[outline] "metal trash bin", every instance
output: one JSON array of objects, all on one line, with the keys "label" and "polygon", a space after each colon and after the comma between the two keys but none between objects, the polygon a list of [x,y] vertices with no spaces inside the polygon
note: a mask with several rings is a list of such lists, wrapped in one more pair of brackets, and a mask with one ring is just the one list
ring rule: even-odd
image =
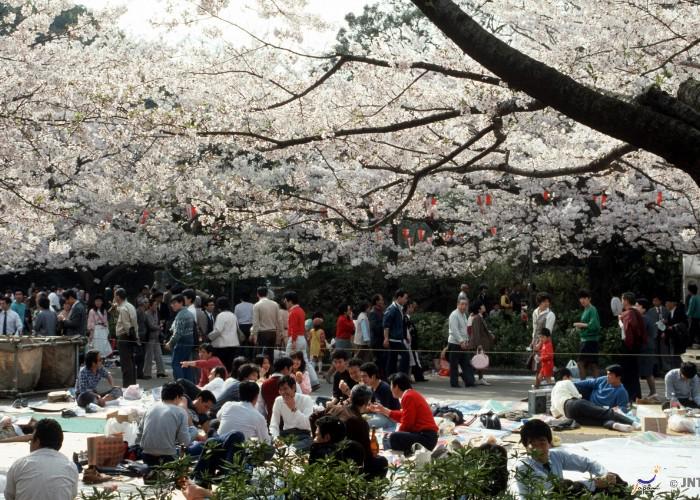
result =
[{"label": "metal trash bin", "polygon": [[84,338],[79,336],[62,337],[0,336],[0,395],[13,397],[30,394],[36,392],[62,389],[74,385],[77,372],[78,352],[85,342]]}]

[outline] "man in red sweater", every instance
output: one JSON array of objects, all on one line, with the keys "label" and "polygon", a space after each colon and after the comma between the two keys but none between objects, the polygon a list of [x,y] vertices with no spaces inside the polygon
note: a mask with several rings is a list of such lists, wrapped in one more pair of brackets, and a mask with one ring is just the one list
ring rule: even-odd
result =
[{"label": "man in red sweater", "polygon": [[423,396],[412,388],[409,376],[400,372],[394,374],[389,377],[392,393],[395,398],[400,400],[401,410],[390,410],[378,403],[370,406],[370,411],[383,414],[400,424],[397,432],[391,433],[389,437],[390,448],[397,451],[401,451],[406,455],[412,454],[412,444],[419,443],[429,450],[433,450],[437,443],[438,437],[438,429],[429,405]]},{"label": "man in red sweater", "polygon": [[262,384],[260,393],[265,405],[267,423],[269,425],[272,414],[272,408],[275,400],[279,395],[279,381],[282,376],[289,375],[293,364],[292,359],[288,357],[282,357],[275,360],[273,364],[273,374]]}]

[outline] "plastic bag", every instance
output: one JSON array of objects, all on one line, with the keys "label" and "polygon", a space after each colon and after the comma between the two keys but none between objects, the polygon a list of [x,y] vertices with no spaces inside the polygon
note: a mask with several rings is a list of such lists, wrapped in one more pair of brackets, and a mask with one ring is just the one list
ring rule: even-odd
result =
[{"label": "plastic bag", "polygon": [[576,379],[580,379],[578,365],[575,360],[572,359],[567,363],[566,368],[569,369],[572,375],[572,378]]},{"label": "plastic bag", "polygon": [[695,431],[694,422],[693,418],[686,417],[679,415],[671,415],[668,420],[668,428],[676,432],[689,433],[693,434]]},{"label": "plastic bag", "polygon": [[130,400],[139,400],[142,396],[142,392],[140,387],[137,383],[129,386],[124,392],[123,399]]},{"label": "plastic bag", "polygon": [[135,445],[138,432],[138,425],[134,422],[120,422],[115,418],[109,418],[105,425],[105,436],[110,436],[116,434],[122,434],[124,442],[125,441],[131,446]]}]

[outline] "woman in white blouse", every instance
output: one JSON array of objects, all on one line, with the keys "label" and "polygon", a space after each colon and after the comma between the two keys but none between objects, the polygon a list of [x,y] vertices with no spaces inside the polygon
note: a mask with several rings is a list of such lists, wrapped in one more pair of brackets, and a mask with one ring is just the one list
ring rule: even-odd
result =
[{"label": "woman in white blouse", "polygon": [[231,310],[229,299],[226,297],[219,297],[216,301],[218,312],[215,319],[213,330],[208,336],[214,349],[214,353],[222,362],[230,374],[233,360],[237,356],[240,345],[240,339],[243,335],[236,316]]}]

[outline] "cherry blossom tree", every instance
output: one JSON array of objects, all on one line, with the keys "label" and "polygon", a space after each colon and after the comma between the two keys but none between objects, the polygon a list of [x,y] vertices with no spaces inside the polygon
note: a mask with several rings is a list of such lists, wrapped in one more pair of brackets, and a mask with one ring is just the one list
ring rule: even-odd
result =
[{"label": "cherry blossom tree", "polygon": [[[699,21],[698,2],[517,2],[413,2],[425,15],[413,10],[404,25],[387,25],[362,41],[349,36],[340,52],[312,52],[302,46],[305,31],[323,29],[322,20],[304,14],[304,2],[259,0],[254,5],[276,30],[266,38],[239,24],[226,2],[179,3],[164,12],[161,27],[166,33],[196,27],[198,38],[176,45],[164,38],[147,42],[128,37],[114,25],[121,11],[85,12],[60,30],[51,25],[72,3],[9,1],[0,38],[0,58],[8,76],[0,82],[0,162],[0,236],[8,249],[1,265],[8,271],[36,267],[90,269],[120,265],[153,264],[184,270],[195,268],[214,276],[296,275],[323,263],[380,264],[391,274],[425,272],[437,275],[464,271],[507,256],[545,260],[569,254],[585,257],[616,236],[630,245],[688,253],[698,251],[698,106],[692,77],[697,68]],[[232,29],[245,35],[244,43],[228,43],[223,35]],[[404,1],[378,7],[402,11],[412,6]]]}]

